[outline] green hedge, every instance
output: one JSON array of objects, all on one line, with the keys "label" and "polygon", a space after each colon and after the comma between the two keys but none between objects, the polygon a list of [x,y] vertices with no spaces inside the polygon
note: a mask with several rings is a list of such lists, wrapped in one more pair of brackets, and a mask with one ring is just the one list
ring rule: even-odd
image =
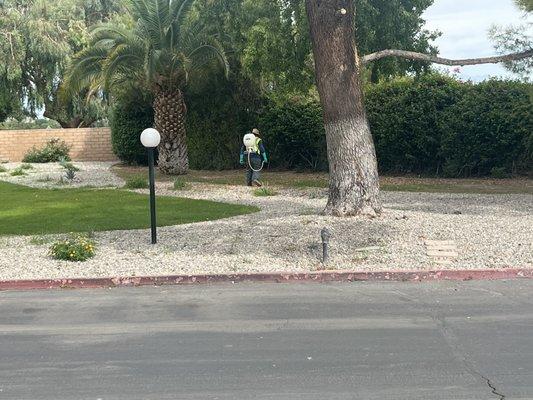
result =
[{"label": "green hedge", "polygon": [[145,128],[153,126],[154,116],[150,98],[145,95],[139,90],[135,90],[131,89],[119,95],[115,101],[111,113],[110,120],[110,124],[112,136],[112,144],[113,152],[123,161],[130,164],[147,164],[147,153],[140,141],[140,135]]},{"label": "green hedge", "polygon": [[444,127],[444,135],[442,139],[442,152],[445,156],[444,171],[446,176],[486,176],[503,177],[509,174],[522,173],[531,173],[533,164],[533,110],[531,98],[531,86],[515,82],[488,81],[475,85],[467,85],[465,95],[457,102],[447,109],[443,117]]},{"label": "green hedge", "polygon": [[257,112],[262,106],[262,99],[257,95],[258,91],[252,87],[250,82],[245,80],[237,74],[230,76],[228,80],[222,75],[214,73],[193,87],[188,88],[185,95],[188,110],[187,119],[187,133],[190,165],[192,169],[209,169],[214,170],[231,169],[239,167],[239,155],[243,135],[250,131],[257,123]]},{"label": "green hedge", "polygon": [[370,123],[375,140],[380,171],[390,173],[416,173],[442,175],[451,177],[484,176],[491,175],[497,177],[519,173],[530,173],[532,164],[533,118],[531,98],[531,85],[513,81],[490,80],[477,84],[461,82],[449,77],[430,75],[418,79],[403,78],[370,86],[366,93],[366,101]]},{"label": "green hedge", "polygon": [[315,102],[302,103],[290,101],[283,104],[277,104],[273,103],[266,107],[259,119],[258,125],[264,133],[264,139],[272,166],[277,168],[303,170],[327,170],[326,142],[320,106]]},{"label": "green hedge", "polygon": [[[403,78],[368,86],[366,90],[366,104],[370,123],[375,140],[380,171],[386,173],[409,173],[440,175],[453,177],[486,176],[502,177],[511,174],[531,174],[533,162],[533,118],[531,96],[532,84],[511,81],[490,80],[479,84],[467,83],[439,75],[429,75],[419,78]],[[188,115],[187,122],[190,162],[192,169],[229,169],[238,167],[238,155],[243,135],[256,125],[263,133],[272,168],[292,169],[327,170],[326,144],[320,107],[316,102],[299,100],[271,101],[257,98],[251,89],[231,80],[226,82],[205,82],[204,89],[187,93]],[[138,142],[139,126],[148,126],[153,117],[148,101],[134,97],[115,105],[113,123],[114,148],[120,158],[130,162],[144,161],[144,151]]]},{"label": "green hedge", "polygon": [[429,76],[416,80],[409,78],[402,78],[389,82],[385,82],[369,86],[366,91],[366,104],[368,116],[375,142],[379,167],[382,172],[399,173],[437,173],[442,170],[445,155],[441,152],[441,144],[444,133],[443,126],[443,111],[448,108],[462,98],[464,90],[462,84],[448,77],[436,76]]}]

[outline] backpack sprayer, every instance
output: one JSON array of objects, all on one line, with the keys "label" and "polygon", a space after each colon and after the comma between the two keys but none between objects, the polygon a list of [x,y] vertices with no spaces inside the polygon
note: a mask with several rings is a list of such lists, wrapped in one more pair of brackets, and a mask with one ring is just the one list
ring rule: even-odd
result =
[{"label": "backpack sprayer", "polygon": [[257,149],[257,142],[258,138],[252,133],[249,133],[245,135],[243,139],[243,143],[246,149],[248,156],[248,164],[251,170],[255,172],[260,172],[264,168],[264,164],[265,164],[263,160],[261,166],[259,170],[254,169],[251,163],[251,156],[252,152],[256,153]]}]

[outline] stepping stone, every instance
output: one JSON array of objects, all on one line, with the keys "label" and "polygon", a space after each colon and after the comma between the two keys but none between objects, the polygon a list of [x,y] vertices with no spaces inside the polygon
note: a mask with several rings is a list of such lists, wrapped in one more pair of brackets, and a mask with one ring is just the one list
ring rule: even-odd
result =
[{"label": "stepping stone", "polygon": [[444,265],[448,265],[452,264],[455,259],[459,256],[455,242],[456,241],[446,241],[426,240],[425,243],[427,251],[427,255],[437,264]]}]

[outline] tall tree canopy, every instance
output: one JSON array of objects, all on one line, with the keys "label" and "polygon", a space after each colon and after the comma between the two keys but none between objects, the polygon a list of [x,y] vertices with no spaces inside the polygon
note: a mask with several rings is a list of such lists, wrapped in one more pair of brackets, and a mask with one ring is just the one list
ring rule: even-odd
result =
[{"label": "tall tree canopy", "polygon": [[[524,19],[524,23],[519,25],[507,25],[509,26],[494,25],[490,30],[489,34],[493,41],[496,50],[500,53],[533,51],[533,23],[530,18],[533,11],[533,0],[514,0],[518,7],[525,12]],[[530,77],[533,70],[533,58],[526,58],[521,60],[508,62],[505,63],[506,68],[519,75],[526,77]]]},{"label": "tall tree canopy", "polygon": [[533,0],[516,0],[517,5],[522,9],[528,12],[533,12]]},{"label": "tall tree canopy", "polygon": [[[253,79],[266,91],[307,93],[314,85],[314,68],[308,22],[304,0],[220,0],[213,3],[211,0],[198,0],[195,7],[202,12],[202,17],[214,31],[224,33],[231,42],[232,53],[229,58],[241,65],[245,74]],[[365,54],[388,48],[397,48],[433,54],[437,51],[431,44],[432,39],[438,36],[438,32],[429,32],[423,28],[425,22],[422,17],[423,12],[432,4],[434,0],[355,0],[358,11],[356,17],[357,35],[361,54]],[[386,59],[372,64],[369,68],[372,80],[413,72],[418,72],[428,67],[428,63],[417,61],[393,59]]]},{"label": "tall tree canopy", "polygon": [[[435,0],[355,0],[355,6],[357,11],[355,16],[356,36],[359,52],[362,55],[373,53],[385,49],[394,48],[430,54],[437,54],[437,49],[431,42],[441,34],[439,32],[431,31],[424,29],[425,21],[421,15],[433,4]],[[393,58],[379,60],[369,66],[372,81],[376,82],[381,78],[397,75],[403,75],[408,72],[420,72],[429,70],[429,64],[425,62]]]},{"label": "tall tree canopy", "polygon": [[185,127],[186,106],[183,94],[183,89],[191,78],[198,77],[198,73],[214,62],[219,62],[227,71],[228,65],[224,49],[215,36],[207,34],[203,22],[193,18],[189,12],[192,6],[192,0],[129,0],[127,9],[133,23],[121,26],[114,23],[104,24],[93,30],[88,47],[77,54],[67,79],[66,86],[70,92],[86,87],[92,90],[104,89],[119,85],[135,83],[152,94],[156,128],[160,131],[162,138],[159,148],[159,168],[162,172],[170,174],[184,174],[188,172],[189,165]]},{"label": "tall tree canopy", "polygon": [[103,115],[101,102],[97,100],[87,102],[83,95],[74,97],[68,102],[62,102],[57,94],[70,59],[74,53],[86,46],[89,27],[98,22],[108,20],[120,7],[120,0],[2,0],[0,6],[0,78],[12,88],[11,96],[16,98],[16,103],[34,117],[38,111],[43,111],[45,116],[55,120],[65,127],[88,126]]}]

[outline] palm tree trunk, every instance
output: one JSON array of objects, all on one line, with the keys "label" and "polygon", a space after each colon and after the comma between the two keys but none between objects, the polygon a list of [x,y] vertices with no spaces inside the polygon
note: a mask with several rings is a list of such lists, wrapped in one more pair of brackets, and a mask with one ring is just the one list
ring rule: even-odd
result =
[{"label": "palm tree trunk", "polygon": [[158,162],[158,166],[160,171],[166,174],[177,175],[187,174],[189,167],[187,143],[185,123],[186,113],[186,108],[183,94],[179,89],[174,91],[158,90],[155,94],[153,105],[155,117],[155,123],[156,129],[161,133],[161,142],[158,148],[159,155]]},{"label": "palm tree trunk", "polygon": [[377,215],[381,210],[381,204],[378,197],[379,185],[376,156],[373,140],[365,111],[359,65],[355,40],[355,6],[353,0],[339,2],[338,0],[306,0],[306,7],[308,16],[315,63],[316,79],[324,116],[330,173],[329,200],[324,213],[338,216],[359,215]]}]

